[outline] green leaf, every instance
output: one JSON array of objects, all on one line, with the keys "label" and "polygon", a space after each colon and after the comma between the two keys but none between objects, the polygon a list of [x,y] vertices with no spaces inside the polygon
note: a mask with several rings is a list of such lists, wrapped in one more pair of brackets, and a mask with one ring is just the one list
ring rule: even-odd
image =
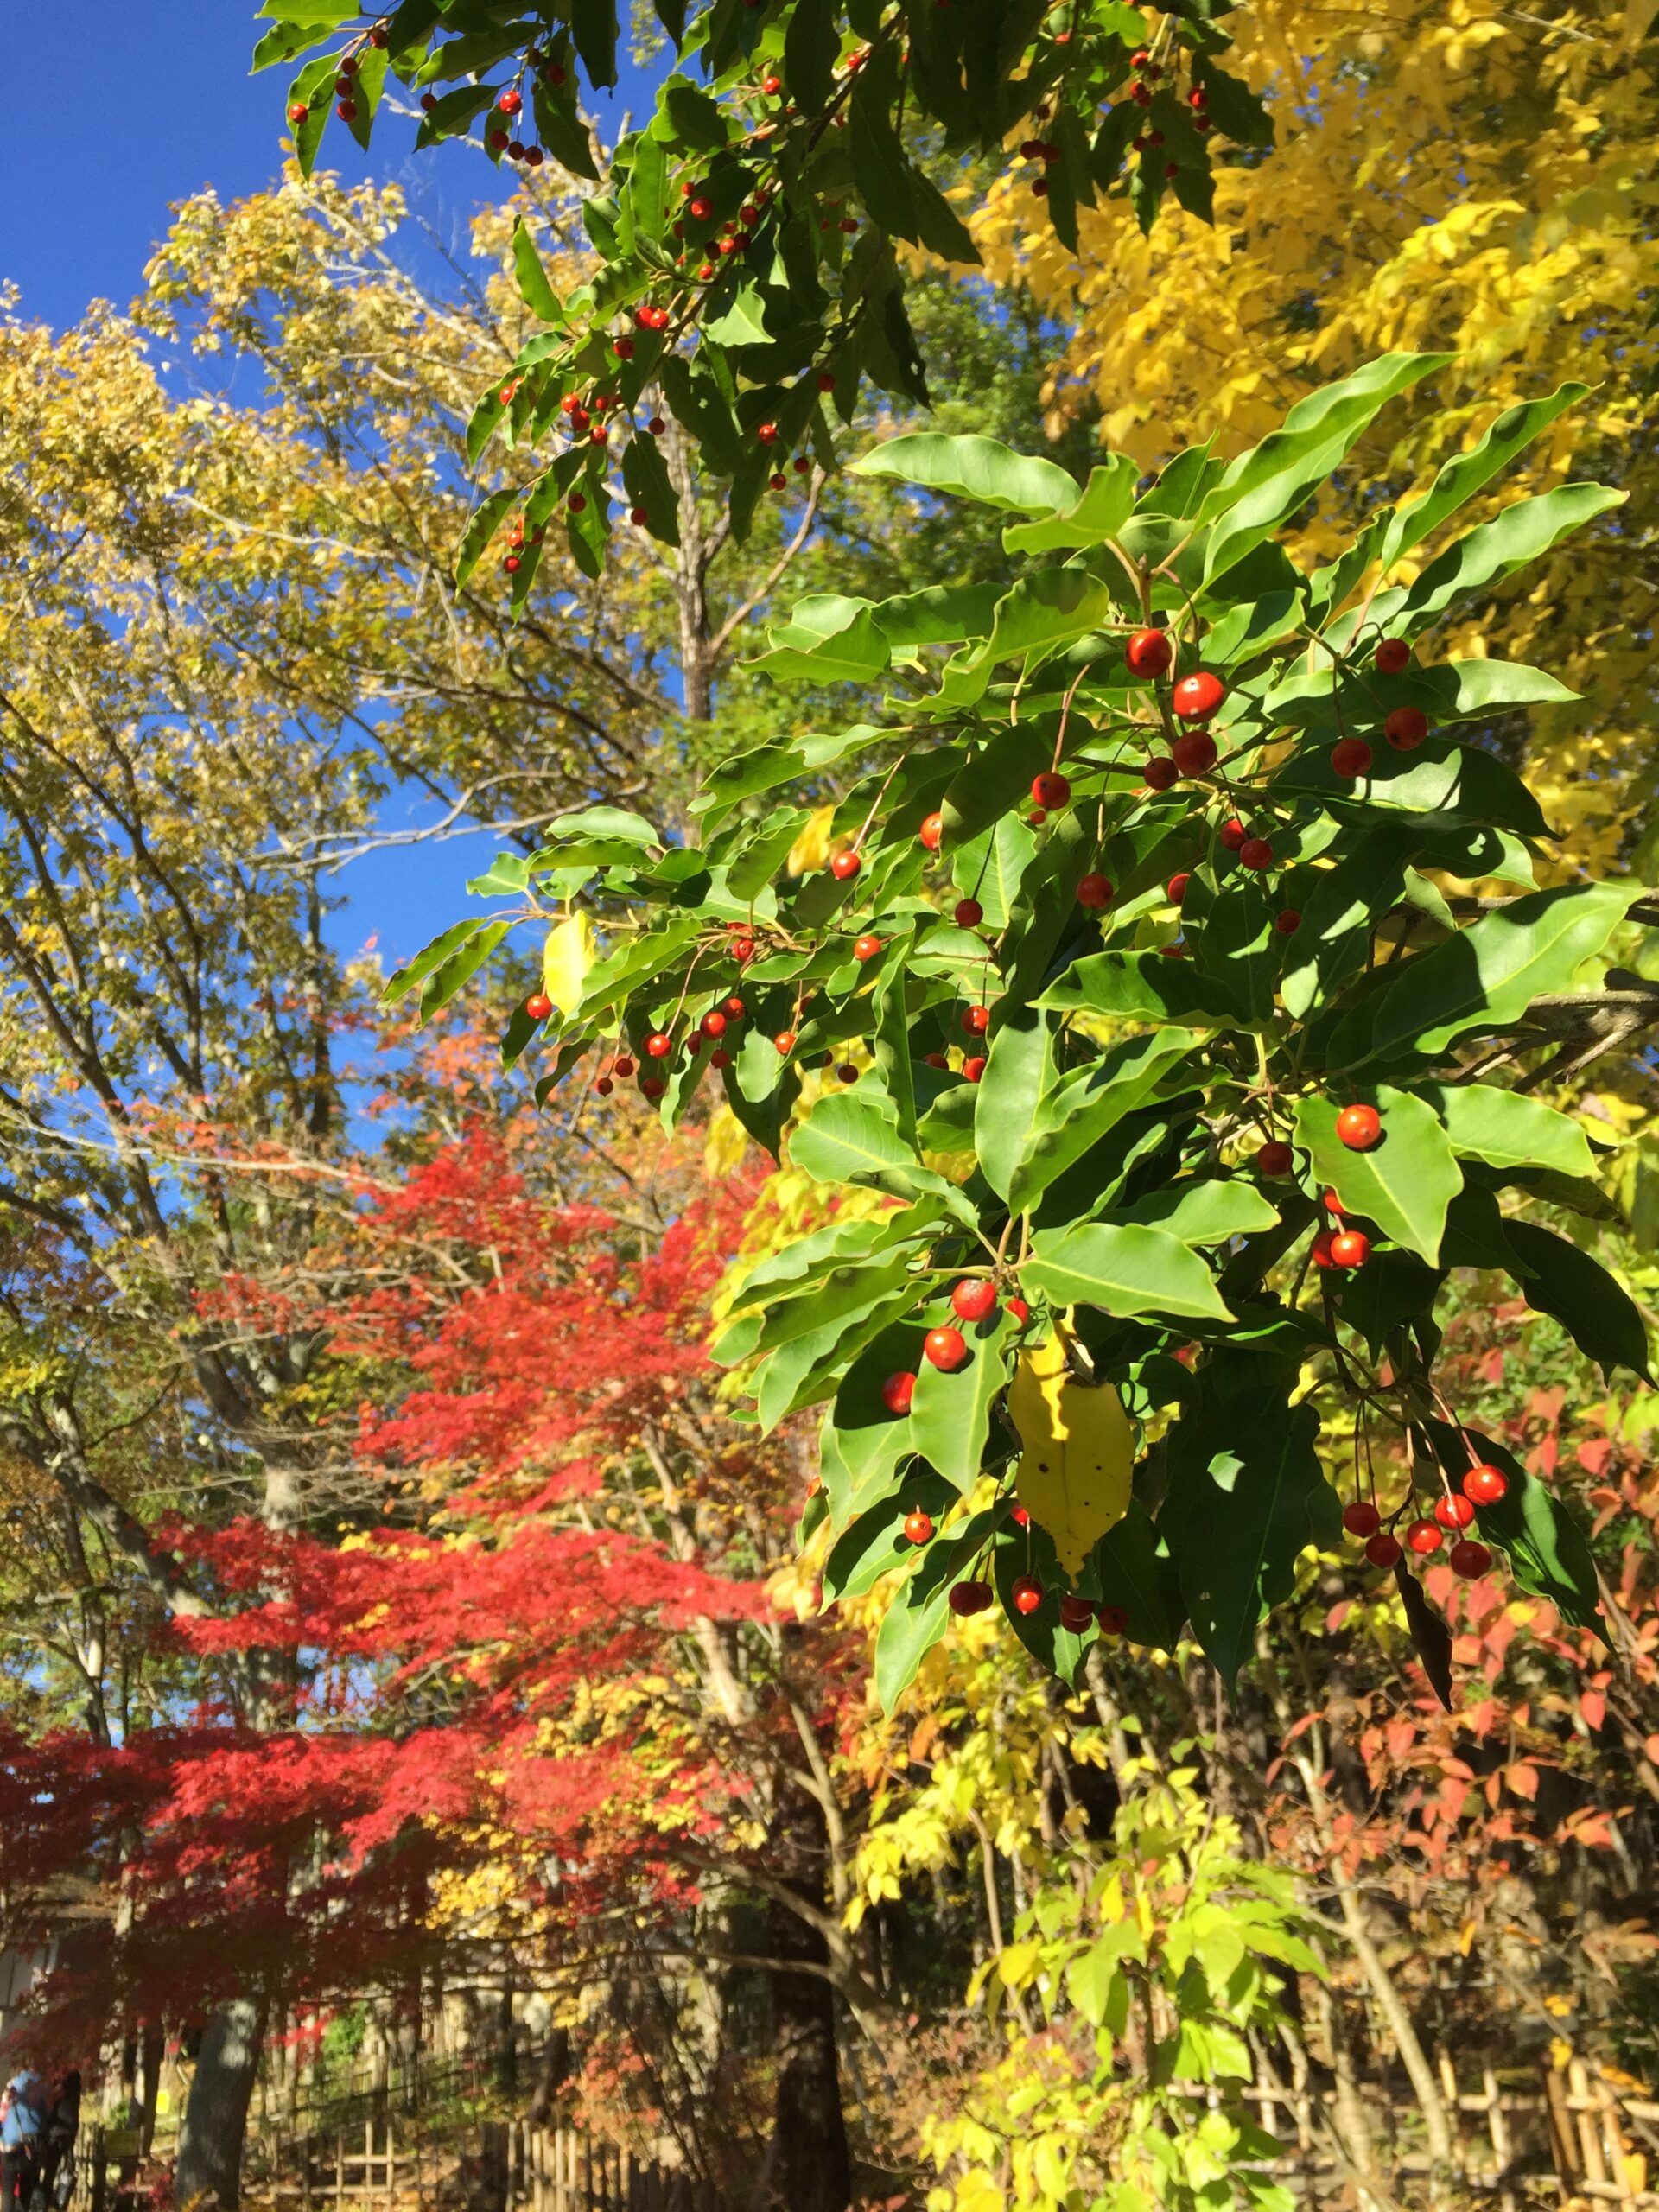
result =
[{"label": "green leaf", "polygon": [[841,50],[837,0],[796,0],[785,30],[784,77],[791,98],[804,114],[828,107],[833,90],[833,68]]},{"label": "green leaf", "polygon": [[922,1360],[908,1417],[913,1448],[965,1497],[978,1479],[994,1402],[1006,1379],[1004,1349],[1013,1332],[1013,1319],[1003,1306],[988,1322],[963,1325],[963,1333],[969,1346],[969,1357],[961,1368],[949,1374]]},{"label": "green leaf", "polygon": [[942,800],[944,849],[953,850],[1014,806],[1029,791],[1032,779],[1048,766],[1052,747],[1031,728],[1017,726],[1001,729],[963,767],[946,789]]},{"label": "green leaf", "polygon": [[1211,1246],[1277,1227],[1281,1216],[1255,1184],[1241,1177],[1209,1177],[1175,1183],[1128,1205],[1112,1209],[1110,1219],[1116,1224],[1136,1222],[1160,1228],[1189,1246]]},{"label": "green leaf", "polygon": [[526,305],[541,321],[552,324],[563,324],[564,314],[534,243],[521,218],[515,221],[512,237],[513,258],[518,288]]},{"label": "green leaf", "polygon": [[[1431,1312],[1444,1274],[1405,1250],[1375,1252],[1363,1267],[1339,1287],[1341,1319],[1363,1335],[1375,1357],[1379,1354],[1389,1335],[1405,1322]],[[1446,1243],[1453,1242],[1449,1230]]]},{"label": "green leaf", "polygon": [[488,925],[488,917],[480,916],[457,923],[428,944],[416,957],[391,976],[382,990],[378,1003],[386,1007],[393,1006],[444,963],[455,951]]},{"label": "green leaf", "polygon": [[941,1185],[941,1179],[923,1166],[914,1150],[903,1141],[887,1101],[878,1107],[872,1100],[841,1091],[823,1096],[790,1140],[791,1163],[816,1180],[866,1185],[907,1198]]},{"label": "green leaf", "polygon": [[1452,354],[1389,353],[1370,362],[1350,377],[1307,396],[1291,409],[1281,428],[1230,465],[1201,510],[1199,521],[1212,523],[1203,572],[1205,584],[1227,572],[1288,518],[1312,490],[1334,471],[1389,399],[1454,360]]},{"label": "green leaf", "polygon": [[1057,1306],[1085,1304],[1124,1319],[1143,1314],[1225,1320],[1234,1318],[1220,1296],[1210,1268],[1188,1244],[1165,1228],[1087,1222],[1073,1228],[1037,1232],[1031,1256],[1021,1267],[1021,1281]]},{"label": "green leaf", "polygon": [[618,17],[613,0],[571,0],[569,18],[575,47],[591,83],[596,87],[612,87],[617,83],[616,58]]},{"label": "green leaf", "polygon": [[913,1681],[926,1654],[944,1635],[949,1621],[949,1580],[943,1576],[931,1578],[918,1569],[903,1585],[883,1618],[876,1639],[874,1669],[877,1700],[884,1713],[891,1713]]},{"label": "green leaf", "polygon": [[1548,397],[1509,407],[1493,422],[1474,448],[1454,456],[1441,467],[1424,497],[1393,512],[1377,556],[1385,575],[1400,557],[1440,526],[1497,474],[1564,410],[1588,395],[1588,386],[1568,382]]},{"label": "green leaf", "polygon": [[1613,1275],[1581,1248],[1538,1224],[1507,1218],[1503,1231],[1529,1274],[1519,1285],[1529,1306],[1560,1321],[1580,1351],[1608,1374],[1619,1366],[1650,1382],[1645,1327],[1638,1308]]},{"label": "green leaf", "polygon": [[496,533],[521,494],[516,487],[505,486],[486,496],[467,522],[458,549],[454,578],[458,588],[467,582]]},{"label": "green leaf", "polygon": [[1096,1544],[1084,1574],[1084,1586],[1105,1603],[1119,1605],[1127,1615],[1127,1635],[1134,1643],[1173,1651],[1185,1618],[1175,1563],[1160,1547],[1159,1533],[1142,1503],[1132,1497],[1127,1513]]},{"label": "green leaf", "polygon": [[990,1038],[986,1067],[976,1090],[974,1119],[976,1151],[987,1180],[1000,1197],[1008,1197],[1015,1170],[1028,1145],[1038,1103],[1052,1077],[1051,1035],[1047,1020],[1032,1007],[1017,1007],[1000,1024]]},{"label": "green leaf", "polygon": [[1092,468],[1086,486],[1067,508],[1048,518],[1005,526],[1002,543],[1009,552],[1035,553],[1098,545],[1116,537],[1134,510],[1139,467],[1126,454],[1115,454],[1103,464]]},{"label": "green leaf", "polygon": [[1193,1033],[1166,1027],[1150,1035],[1129,1039],[1109,1049],[1098,1061],[1063,1078],[1044,1096],[1033,1123],[1031,1137],[1010,1181],[1009,1201],[1015,1211],[1027,1210],[1058,1175],[1126,1115],[1141,1105],[1173,1064],[1191,1056],[1201,1041]]},{"label": "green leaf", "polygon": [[1269,786],[1276,797],[1315,797],[1338,817],[1353,812],[1433,817],[1417,827],[1423,842],[1465,828],[1485,829],[1494,823],[1527,838],[1548,835],[1548,824],[1535,797],[1509,766],[1483,749],[1436,739],[1416,753],[1401,754],[1379,746],[1375,752],[1372,769],[1361,786],[1336,776],[1325,747],[1300,751],[1273,774]]},{"label": "green leaf", "polygon": [[1559,541],[1613,506],[1624,504],[1629,494],[1599,485],[1565,486],[1535,498],[1518,501],[1456,543],[1433,562],[1399,599],[1397,618],[1392,611],[1393,594],[1374,608],[1380,622],[1412,627],[1441,612],[1467,594],[1530,563]]},{"label": "green leaf", "polygon": [[558,848],[553,840],[622,840],[641,848],[661,844],[659,833],[641,814],[610,804],[597,804],[559,816],[547,824],[543,833],[549,841],[531,861],[532,868],[558,862]]},{"label": "green leaf", "polygon": [[1209,1027],[1247,1026],[1248,1010],[1224,975],[1201,971],[1190,961],[1168,959],[1155,952],[1107,952],[1090,955],[1073,963],[1035,1002],[1041,1007],[1062,1011],[1084,1009],[1135,1020],[1200,1024]]},{"label": "green leaf", "polygon": [[845,682],[867,684],[888,666],[891,646],[867,603],[840,602],[852,609],[843,624],[816,635],[803,619],[816,611],[817,601],[804,601],[792,611],[791,623],[770,632],[772,649],[744,664],[751,669],[765,672],[779,682],[805,680],[824,684]]},{"label": "green leaf", "polygon": [[1051,513],[1073,505],[1079,489],[1069,473],[1049,461],[1019,454],[997,440],[978,435],[953,436],[918,431],[887,440],[850,466],[854,474],[896,479],[931,491],[954,493],[998,507],[1033,514]]},{"label": "green leaf", "polygon": [[1470,1029],[1500,1034],[1519,1018],[1535,997],[1566,988],[1581,963],[1601,951],[1641,888],[1630,883],[1604,882],[1587,886],[1566,885],[1518,898],[1424,955],[1406,962],[1376,1008],[1367,1058],[1382,1058],[1404,1052],[1434,1055]]},{"label": "green leaf", "polygon": [[1595,1167],[1585,1133],[1577,1122],[1538,1099],[1495,1086],[1478,1084],[1454,1084],[1440,1085],[1417,1084],[1413,1087],[1433,1104],[1446,1127],[1453,1149],[1497,1166],[1537,1166],[1569,1176],[1592,1178]]},{"label": "green leaf", "polygon": [[632,507],[643,508],[646,518],[645,526],[655,540],[673,548],[680,543],[678,499],[657,441],[648,435],[631,438],[622,454],[623,481]]},{"label": "green leaf", "polygon": [[1202,1446],[1180,1464],[1179,1541],[1171,1541],[1194,1635],[1230,1691],[1239,1668],[1254,1651],[1256,1627],[1265,1607],[1287,1599],[1294,1586],[1296,1559],[1303,1548],[1334,1532],[1338,1508],[1315,1450],[1320,1423],[1313,1406],[1306,1402],[1292,1408],[1257,1392],[1246,1402],[1233,1401],[1238,1418],[1230,1440],[1207,1450]]},{"label": "green leaf", "polygon": [[1295,1106],[1295,1140],[1308,1151],[1315,1177],[1335,1189],[1345,1211],[1373,1219],[1384,1234],[1432,1262],[1438,1261],[1448,1205],[1463,1182],[1449,1138],[1434,1110],[1423,1098],[1382,1085],[1371,1095],[1382,1124],[1382,1140],[1369,1153],[1349,1148],[1337,1137],[1335,1123],[1343,1102],[1322,1093],[1302,1097]]},{"label": "green leaf", "polygon": [[824,1564],[822,1580],[825,1599],[836,1600],[865,1593],[887,1574],[914,1563],[918,1549],[903,1533],[903,1520],[912,1509],[925,1510],[938,1521],[956,1501],[957,1492],[933,1471],[918,1464],[893,1492],[855,1516],[837,1540]]},{"label": "green leaf", "polygon": [[1509,1489],[1501,1502],[1478,1509],[1478,1531],[1482,1538],[1499,1544],[1507,1554],[1516,1582],[1524,1592],[1550,1599],[1567,1624],[1592,1630],[1611,1645],[1600,1605],[1594,1560],[1584,1533],[1559,1497],[1544,1483],[1533,1476],[1503,1445],[1479,1432],[1431,1420],[1428,1426],[1438,1456],[1455,1489],[1470,1464],[1496,1465],[1508,1477]]},{"label": "green leaf", "polygon": [[1415,840],[1408,829],[1390,823],[1374,828],[1343,853],[1339,867],[1317,874],[1301,909],[1302,923],[1291,942],[1291,952],[1281,979],[1281,990],[1286,1008],[1298,1020],[1332,998],[1345,980],[1363,965],[1374,928],[1399,902]]},{"label": "green leaf", "polygon": [[931,587],[877,602],[870,612],[894,652],[904,652],[921,644],[947,642],[988,634],[993,624],[1001,589],[995,584],[949,584]]},{"label": "green leaf", "polygon": [[421,994],[419,1020],[423,1025],[452,1000],[466,984],[511,931],[510,922],[493,922],[474,935],[428,973]]}]

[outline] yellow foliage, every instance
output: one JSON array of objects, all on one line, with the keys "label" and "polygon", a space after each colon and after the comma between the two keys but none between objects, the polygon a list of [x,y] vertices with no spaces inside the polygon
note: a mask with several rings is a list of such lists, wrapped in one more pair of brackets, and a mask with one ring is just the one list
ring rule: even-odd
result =
[{"label": "yellow foliage", "polygon": [[1103,410],[1102,436],[1152,469],[1213,431],[1227,455],[1252,444],[1302,393],[1389,349],[1452,350],[1455,365],[1388,408],[1357,450],[1344,494],[1304,521],[1293,556],[1322,559],[1377,487],[1407,497],[1508,406],[1575,378],[1592,389],[1458,524],[1575,474],[1618,482],[1631,497],[1615,524],[1573,538],[1516,591],[1455,612],[1435,638],[1435,652],[1503,656],[1544,665],[1586,696],[1493,733],[1505,747],[1529,747],[1528,776],[1567,842],[1556,874],[1603,874],[1635,835],[1659,838],[1659,768],[1645,734],[1651,722],[1650,588],[1630,550],[1652,535],[1659,486],[1651,429],[1650,149],[1654,74],[1650,8],[1606,0],[1519,10],[1496,0],[1262,0],[1226,18],[1236,43],[1227,65],[1267,92],[1279,138],[1268,159],[1218,166],[1214,228],[1167,204],[1147,238],[1121,196],[1081,215],[1078,255],[1063,249],[1024,175],[1009,175],[970,219],[992,277],[1027,283],[1039,305],[1071,330],[1047,391],[1050,430],[1090,398]]},{"label": "yellow foliage", "polygon": [[1070,1576],[1077,1574],[1095,1544],[1128,1510],[1134,1457],[1134,1433],[1116,1391],[1109,1386],[1089,1387],[1074,1377],[1067,1359],[1065,1326],[1058,1324],[1044,1344],[1021,1354],[1008,1393],[1008,1409],[1023,1446],[1017,1481],[1019,1500],[1053,1540],[1061,1566]]},{"label": "yellow foliage", "polygon": [[789,875],[797,876],[819,870],[828,864],[833,848],[832,829],[836,808],[832,803],[816,809],[787,854],[786,867]]}]

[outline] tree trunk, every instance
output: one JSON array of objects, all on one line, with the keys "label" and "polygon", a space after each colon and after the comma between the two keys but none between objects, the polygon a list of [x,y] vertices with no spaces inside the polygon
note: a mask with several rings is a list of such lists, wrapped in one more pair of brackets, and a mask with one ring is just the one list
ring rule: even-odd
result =
[{"label": "tree trunk", "polygon": [[[829,1952],[823,1936],[777,1898],[768,1904],[767,1949],[772,1959],[800,1961],[805,1972],[779,1966],[771,1974],[774,2047],[778,2066],[773,2139],[769,2158],[771,2202],[791,2212],[845,2212],[851,2197],[850,2166],[838,2074],[835,1993],[827,1974]],[[779,1872],[819,1905],[825,1901],[828,1843],[821,1808],[803,1792],[790,1789],[783,1801],[776,1840],[780,1847]]]},{"label": "tree trunk", "polygon": [[266,2018],[265,1999],[245,1994],[229,2000],[214,2012],[205,2030],[181,2130],[175,2184],[176,2206],[200,2206],[200,2212],[235,2212],[239,2202],[242,2156],[247,2113],[256,2079]]}]

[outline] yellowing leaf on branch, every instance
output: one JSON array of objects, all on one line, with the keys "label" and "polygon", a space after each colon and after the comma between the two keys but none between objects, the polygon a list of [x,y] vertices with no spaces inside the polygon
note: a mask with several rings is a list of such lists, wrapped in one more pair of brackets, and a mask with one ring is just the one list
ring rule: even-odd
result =
[{"label": "yellowing leaf on branch", "polygon": [[793,877],[821,869],[827,865],[833,848],[832,828],[836,810],[833,804],[817,808],[786,855],[787,873]]},{"label": "yellowing leaf on branch", "polygon": [[1009,1409],[1023,1446],[1016,1487],[1020,1502],[1053,1540],[1062,1568],[1071,1576],[1078,1573],[1096,1542],[1128,1511],[1134,1455],[1133,1432],[1117,1392],[1109,1386],[1089,1386],[1072,1375],[1066,1356],[1067,1331],[1059,1323],[1046,1344],[1021,1355],[1009,1392]]},{"label": "yellowing leaf on branch", "polygon": [[562,1013],[569,1011],[579,1002],[586,976],[594,962],[594,934],[591,921],[585,913],[577,913],[561,920],[548,936],[543,952],[543,990]]}]

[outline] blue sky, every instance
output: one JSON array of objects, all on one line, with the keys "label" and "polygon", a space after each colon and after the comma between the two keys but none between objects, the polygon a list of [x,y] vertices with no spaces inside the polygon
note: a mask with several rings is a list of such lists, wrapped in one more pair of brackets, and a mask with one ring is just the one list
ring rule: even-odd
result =
[{"label": "blue sky", "polygon": [[[0,279],[17,285],[21,314],[63,327],[100,297],[124,307],[137,291],[152,245],[166,230],[169,205],[209,185],[231,200],[270,183],[280,168],[287,70],[247,73],[255,36],[254,0],[14,0],[0,10],[0,80],[6,87],[6,140],[0,158]],[[464,880],[486,868],[494,841],[469,836],[432,846],[394,849],[353,863],[337,881],[350,902],[334,923],[337,942],[353,950],[374,933],[392,966],[465,911]],[[410,127],[394,121],[368,160],[337,125],[325,139],[325,161],[348,178],[396,177],[438,232],[461,243],[469,206],[494,180],[478,152],[461,148],[412,156]],[[648,88],[626,75],[614,105],[647,105]],[[409,813],[394,803],[385,826],[408,829]]]}]

